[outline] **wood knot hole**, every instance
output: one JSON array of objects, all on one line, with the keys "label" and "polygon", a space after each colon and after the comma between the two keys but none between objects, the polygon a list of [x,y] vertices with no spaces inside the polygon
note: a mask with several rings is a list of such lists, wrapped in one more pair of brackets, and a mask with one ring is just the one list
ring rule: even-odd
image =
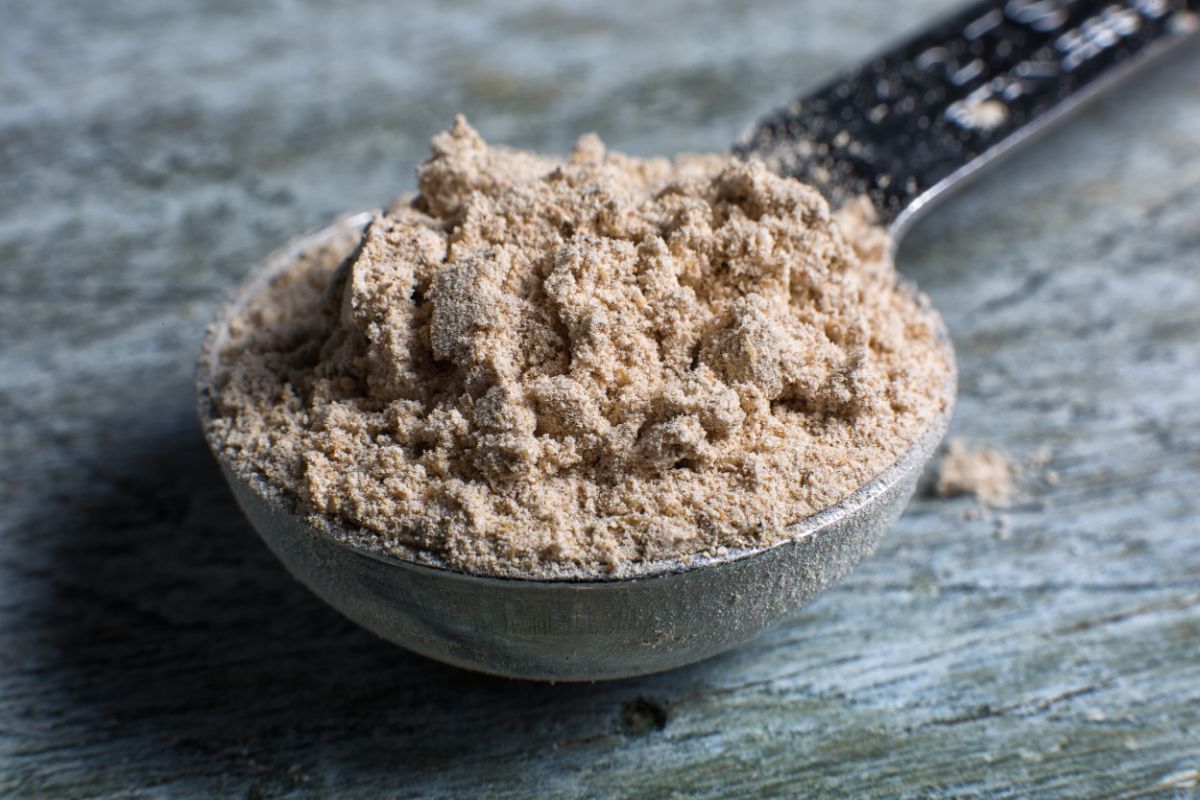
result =
[{"label": "wood knot hole", "polygon": [[628,733],[635,735],[643,735],[664,729],[668,720],[668,713],[664,705],[657,701],[646,697],[640,697],[623,704],[620,715],[622,725]]}]

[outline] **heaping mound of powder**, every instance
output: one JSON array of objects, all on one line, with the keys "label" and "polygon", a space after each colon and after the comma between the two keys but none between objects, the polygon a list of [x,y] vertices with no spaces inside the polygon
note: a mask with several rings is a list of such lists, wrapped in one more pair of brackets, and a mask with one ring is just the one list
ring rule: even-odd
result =
[{"label": "heaping mound of powder", "polygon": [[771,543],[787,536],[785,526],[840,500],[894,462],[945,408],[950,367],[931,312],[896,283],[884,232],[853,211],[834,216],[817,191],[752,164],[715,156],[642,160],[607,152],[595,136],[583,137],[567,162],[487,145],[462,118],[433,140],[432,156],[418,168],[419,195],[373,218],[354,253],[302,258],[231,321],[216,383],[216,439],[237,468],[263,476],[308,514],[347,525],[356,544],[475,573],[516,576],[618,574],[629,565]]}]

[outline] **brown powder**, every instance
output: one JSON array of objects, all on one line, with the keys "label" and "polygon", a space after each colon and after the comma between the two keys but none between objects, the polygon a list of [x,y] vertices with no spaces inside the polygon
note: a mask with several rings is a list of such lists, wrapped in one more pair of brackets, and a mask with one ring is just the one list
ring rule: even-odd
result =
[{"label": "brown powder", "polygon": [[1014,478],[1019,468],[1018,464],[1005,454],[990,447],[970,448],[960,437],[950,440],[938,466],[935,490],[939,496],[973,495],[985,505],[1004,506],[1011,502],[1015,493]]},{"label": "brown powder", "polygon": [[567,162],[485,144],[462,118],[433,141],[432,156],[418,168],[419,195],[374,217],[353,254],[342,262],[328,251],[302,259],[232,320],[216,383],[217,439],[237,469],[262,475],[316,519],[340,522],[357,545],[481,574],[524,576],[619,574],[631,564],[771,543],[787,536],[785,526],[839,501],[896,460],[945,409],[950,367],[933,312],[896,283],[886,233],[871,224],[865,205],[834,215],[816,190],[752,164],[712,155],[643,160],[607,152],[596,136],[583,137]]}]

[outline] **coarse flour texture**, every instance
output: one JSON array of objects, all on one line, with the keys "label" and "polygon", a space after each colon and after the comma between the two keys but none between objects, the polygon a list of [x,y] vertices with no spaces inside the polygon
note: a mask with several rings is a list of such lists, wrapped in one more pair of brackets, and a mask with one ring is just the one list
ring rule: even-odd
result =
[{"label": "coarse flour texture", "polygon": [[594,135],[582,138],[567,161],[487,145],[461,117],[451,130],[434,137],[431,156],[418,168],[418,195],[374,217],[357,245],[308,252],[228,320],[213,391],[216,440],[237,470],[263,478],[315,521],[330,521],[357,545],[478,574],[532,577],[615,575],[657,559],[706,555],[779,541],[789,524],[839,501],[898,459],[946,408],[951,368],[932,310],[897,284],[885,235],[862,206],[833,214],[817,191],[756,164],[713,155],[644,160],[608,152]]}]

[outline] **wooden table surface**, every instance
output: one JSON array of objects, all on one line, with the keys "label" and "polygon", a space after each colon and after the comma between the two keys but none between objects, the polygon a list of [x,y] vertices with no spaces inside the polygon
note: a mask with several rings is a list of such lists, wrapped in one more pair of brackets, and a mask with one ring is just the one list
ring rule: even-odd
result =
[{"label": "wooden table surface", "polygon": [[757,115],[956,4],[951,0],[761,3],[582,0],[566,9],[539,2],[398,4],[384,0],[0,2],[0,599],[0,794],[16,797],[896,797],[1197,797],[1200,762],[1200,51],[1185,52],[1126,85],[938,210],[903,245],[900,265],[943,309],[959,350],[962,392],[953,432],[1031,462],[1012,508],[980,512],[972,500],[919,497],[874,558],[792,621],[731,654],[671,674],[598,685],[537,685],[480,677],[412,656],[350,625],[291,580],[244,523],[203,444],[193,416],[190,377],[202,329],[222,296],[270,248],[347,210],[376,206],[408,187],[430,136],[462,109],[489,139],[559,152],[588,129],[635,154],[722,148]]}]

